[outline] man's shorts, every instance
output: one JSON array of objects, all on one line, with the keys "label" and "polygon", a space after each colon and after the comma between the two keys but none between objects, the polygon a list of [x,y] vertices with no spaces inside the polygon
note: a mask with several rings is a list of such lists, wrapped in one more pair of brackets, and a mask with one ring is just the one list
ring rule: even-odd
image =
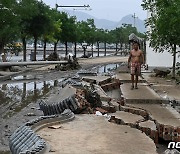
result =
[{"label": "man's shorts", "polygon": [[141,74],[141,64],[139,63],[131,63],[131,75],[135,75],[140,76]]}]

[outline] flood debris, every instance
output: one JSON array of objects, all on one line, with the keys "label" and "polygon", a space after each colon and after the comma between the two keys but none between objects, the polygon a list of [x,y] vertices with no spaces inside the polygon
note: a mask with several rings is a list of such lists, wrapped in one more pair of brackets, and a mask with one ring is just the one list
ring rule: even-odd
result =
[{"label": "flood debris", "polygon": [[48,61],[59,61],[60,59],[59,55],[56,53],[58,52],[54,52],[50,54],[47,58]]},{"label": "flood debris", "polygon": [[154,70],[156,78],[157,76],[162,77],[167,77],[167,76],[171,71],[169,69],[161,68],[155,68]]},{"label": "flood debris", "polygon": [[59,64],[55,66],[55,69],[59,71],[63,71],[72,70],[79,69],[80,67],[80,66],[76,58],[73,58],[73,60],[71,59],[64,59],[69,61],[68,62],[67,64]]}]

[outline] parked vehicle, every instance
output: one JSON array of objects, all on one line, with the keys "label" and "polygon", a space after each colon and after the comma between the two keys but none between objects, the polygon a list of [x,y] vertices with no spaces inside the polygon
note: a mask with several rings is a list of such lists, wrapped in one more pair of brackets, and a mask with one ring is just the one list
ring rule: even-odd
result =
[{"label": "parked vehicle", "polygon": [[93,49],[91,48],[96,49],[97,49],[97,48],[94,44],[92,48],[92,45],[89,46],[87,46],[87,49]]},{"label": "parked vehicle", "polygon": [[54,48],[54,45],[52,44],[48,44],[47,43],[46,48]]}]

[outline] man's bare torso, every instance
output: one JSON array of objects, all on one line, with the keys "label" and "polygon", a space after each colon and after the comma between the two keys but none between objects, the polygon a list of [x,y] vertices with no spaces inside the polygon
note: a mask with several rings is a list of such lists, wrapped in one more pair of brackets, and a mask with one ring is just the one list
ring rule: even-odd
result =
[{"label": "man's bare torso", "polygon": [[131,50],[130,55],[131,53],[131,62],[134,63],[140,63],[141,61],[142,51],[140,50]]}]

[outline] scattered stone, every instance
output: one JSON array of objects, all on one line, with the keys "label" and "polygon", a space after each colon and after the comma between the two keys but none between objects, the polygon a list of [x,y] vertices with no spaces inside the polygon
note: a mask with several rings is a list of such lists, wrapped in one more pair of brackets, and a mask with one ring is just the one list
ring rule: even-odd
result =
[{"label": "scattered stone", "polygon": [[35,113],[27,113],[26,116],[36,116]]},{"label": "scattered stone", "polygon": [[171,71],[169,69],[161,68],[155,68],[154,71],[156,74],[155,73],[156,78],[157,76],[162,77],[166,77]]},{"label": "scattered stone", "polygon": [[103,114],[109,113],[107,111],[99,107],[97,107],[96,110],[102,113]]},{"label": "scattered stone", "polygon": [[121,111],[118,111],[114,113],[113,112],[112,116],[115,116],[116,119],[120,119],[124,121],[124,123],[128,124],[133,123],[131,124],[135,124],[139,121],[144,120],[144,118],[142,116],[130,113]]},{"label": "scattered stone", "polygon": [[54,129],[58,129],[62,127],[61,125],[52,125],[54,126],[50,126],[47,128]]}]

